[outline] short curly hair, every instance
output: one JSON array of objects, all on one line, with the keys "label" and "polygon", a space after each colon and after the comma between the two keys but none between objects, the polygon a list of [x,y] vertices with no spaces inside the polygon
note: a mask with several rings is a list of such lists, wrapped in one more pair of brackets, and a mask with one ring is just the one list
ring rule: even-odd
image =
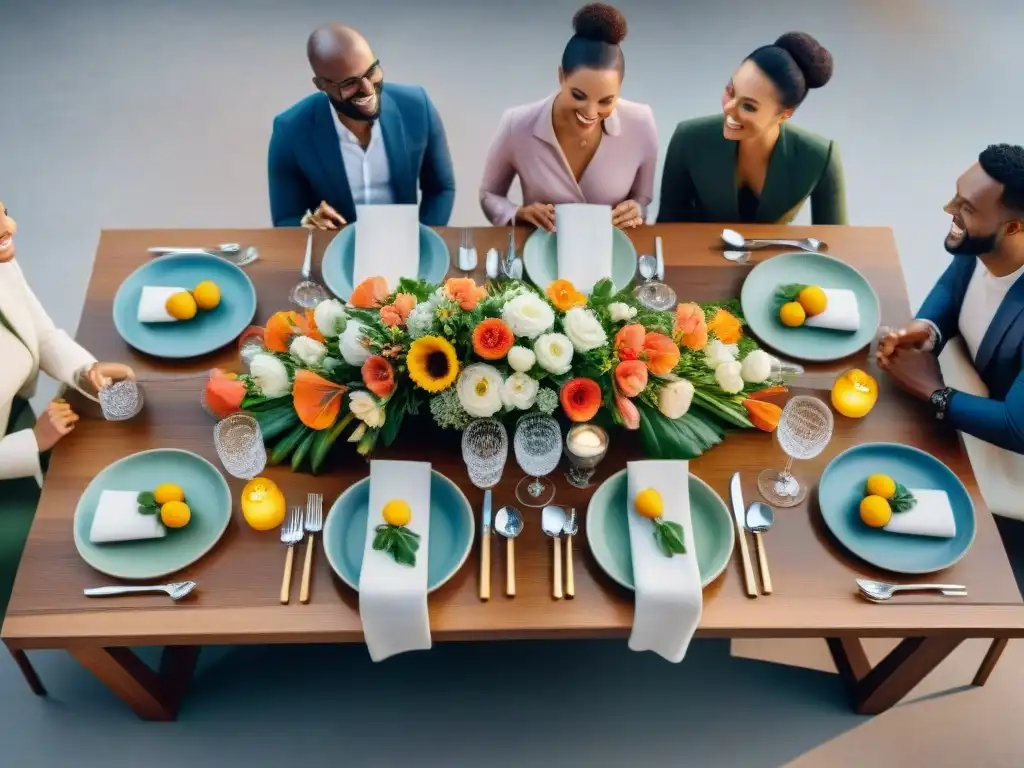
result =
[{"label": "short curly hair", "polygon": [[979,163],[986,174],[1004,186],[1002,201],[1007,208],[1017,213],[1024,214],[1024,146],[1005,144],[992,144],[979,154]]}]

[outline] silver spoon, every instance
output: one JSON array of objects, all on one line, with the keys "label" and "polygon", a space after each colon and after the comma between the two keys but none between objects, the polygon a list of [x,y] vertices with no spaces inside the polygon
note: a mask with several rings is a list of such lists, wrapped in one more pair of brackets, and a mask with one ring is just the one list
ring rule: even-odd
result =
[{"label": "silver spoon", "polygon": [[514,540],[521,532],[523,528],[523,518],[519,510],[511,506],[505,506],[498,510],[494,518],[494,529],[507,540],[506,565],[506,594],[510,597],[515,597],[516,591]]},{"label": "silver spoon", "polygon": [[757,549],[763,594],[770,595],[773,590],[765,548],[762,534],[767,532],[772,526],[774,522],[774,510],[769,506],[761,502],[754,502],[747,508],[745,521],[746,527],[754,535],[756,548]]},{"label": "silver spoon", "polygon": [[827,250],[827,243],[815,238],[789,239],[747,239],[734,230],[724,229],[720,238],[731,248],[735,250],[749,250],[773,247],[791,247],[815,253]]},{"label": "silver spoon", "polygon": [[563,595],[561,565],[561,537],[566,521],[566,514],[563,508],[555,506],[545,506],[542,511],[542,519],[541,523],[543,532],[553,539],[553,598],[562,599]]},{"label": "silver spoon", "polygon": [[653,280],[657,273],[657,262],[655,256],[645,255],[641,255],[638,260],[638,267],[640,275],[647,281]]},{"label": "silver spoon", "polygon": [[916,584],[900,585],[857,578],[856,582],[861,594],[868,599],[875,602],[884,602],[893,597],[896,592],[905,591],[938,591],[947,596],[967,596],[967,589],[965,585],[943,584]]},{"label": "silver spoon", "polygon": [[750,259],[751,255],[749,251],[736,251],[730,250],[723,252],[723,256],[727,260],[737,264],[746,264]]},{"label": "silver spoon", "polygon": [[568,516],[563,526],[563,533],[566,537],[566,553],[565,557],[566,561],[565,572],[565,593],[567,598],[573,598],[575,593],[574,586],[574,576],[572,547],[573,537],[578,533],[577,516],[575,508],[570,508]]},{"label": "silver spoon", "polygon": [[255,246],[241,247],[235,243],[226,243],[214,248],[203,248],[159,247],[147,249],[152,256],[161,256],[178,254],[197,253],[207,254],[223,258],[239,267],[243,267],[259,259],[259,251]]},{"label": "silver spoon", "polygon": [[329,297],[325,288],[311,278],[311,260],[313,231],[309,229],[308,234],[304,259],[300,275],[302,280],[293,287],[290,298],[292,302],[300,307],[308,309],[313,308]]},{"label": "silver spoon", "polygon": [[193,581],[171,583],[160,585],[136,586],[107,586],[84,589],[84,596],[91,597],[117,596],[138,593],[164,593],[176,601],[180,600],[188,595],[197,587],[197,583]]}]

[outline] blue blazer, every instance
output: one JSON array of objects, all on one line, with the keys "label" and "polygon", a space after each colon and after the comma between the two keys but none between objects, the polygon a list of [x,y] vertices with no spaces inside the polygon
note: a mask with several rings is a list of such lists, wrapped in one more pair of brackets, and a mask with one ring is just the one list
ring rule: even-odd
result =
[{"label": "blue blazer", "polygon": [[[325,201],[333,207],[350,223],[356,220],[355,206],[348,182],[329,100],[323,93],[316,93],[305,98],[275,118],[268,154],[268,173],[271,213],[274,226],[299,226],[303,215]],[[382,90],[379,120],[388,159],[395,203],[420,204],[420,222],[429,226],[447,226],[452,210],[455,196],[454,172],[443,124],[425,90],[417,86],[385,84]]]},{"label": "blue blazer", "polygon": [[[1019,279],[1011,288],[998,309],[977,353],[974,366],[989,390],[989,399],[957,391],[948,404],[947,419],[956,429],[1013,452],[1024,454],[1024,279]],[[958,323],[963,300],[978,260],[975,256],[957,255],[932,290],[918,313],[918,318],[931,321],[938,328],[940,337],[934,353],[938,355],[946,341],[959,335]]]}]

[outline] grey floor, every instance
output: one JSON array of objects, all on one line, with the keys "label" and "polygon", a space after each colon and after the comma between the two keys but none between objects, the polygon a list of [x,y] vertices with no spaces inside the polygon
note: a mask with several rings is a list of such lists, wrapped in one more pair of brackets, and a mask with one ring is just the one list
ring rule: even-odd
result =
[{"label": "grey floor", "polygon": [[[75,328],[100,228],[266,226],[265,152],[272,116],[309,91],[304,38],[320,22],[340,19],[360,27],[372,41],[391,81],[425,84],[444,117],[455,160],[459,191],[453,224],[483,224],[475,193],[486,149],[503,108],[542,97],[555,86],[556,66],[579,0],[492,3],[466,0],[352,2],[247,0],[0,0],[0,196],[19,220],[19,258],[38,294],[61,326]],[[963,723],[980,712],[1001,711],[998,687],[949,696],[936,689],[899,713],[867,721],[847,713],[836,678],[818,671],[731,657],[726,642],[701,642],[679,669],[627,652],[621,642],[441,646],[431,654],[372,666],[361,647],[323,647],[301,656],[283,649],[227,649],[207,654],[178,725],[140,725],[92,679],[59,653],[36,657],[54,696],[45,702],[28,697],[14,667],[0,655],[0,766],[31,766],[381,765],[713,765],[734,766],[907,764],[908,710],[929,722]],[[846,165],[851,219],[856,223],[894,226],[912,303],[917,305],[947,261],[941,244],[949,223],[941,209],[959,175],[990,142],[1021,141],[1018,36],[1024,10],[1015,0],[981,0],[968,4],[939,0],[804,0],[688,2],[621,0],[630,24],[626,97],[653,105],[664,146],[679,119],[718,110],[721,87],[744,54],[788,29],[810,30],[835,53],[836,78],[801,108],[798,123],[840,141]],[[987,716],[971,730],[979,765],[1019,765],[1024,759],[1011,725]],[[949,765],[967,737],[934,729],[932,765]],[[967,679],[983,648],[974,644],[949,680]],[[1001,672],[1022,666],[1011,645]]]}]

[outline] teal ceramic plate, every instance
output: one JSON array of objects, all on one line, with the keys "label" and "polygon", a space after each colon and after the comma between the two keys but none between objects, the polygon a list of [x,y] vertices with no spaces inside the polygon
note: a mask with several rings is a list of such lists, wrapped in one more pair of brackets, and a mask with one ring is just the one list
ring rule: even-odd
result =
[{"label": "teal ceramic plate", "polygon": [[[174,449],[155,449],[128,456],[108,466],[93,479],[79,500],[74,517],[74,538],[79,554],[95,570],[115,578],[131,580],[152,580],[175,573],[194,563],[210,551],[223,535],[231,519],[232,497],[225,479],[210,462],[191,452]],[[174,482],[183,488],[192,513],[190,523],[185,528],[169,531],[164,539],[100,544],[90,544],[89,534],[101,492],[105,490],[150,491],[163,482]]]},{"label": "teal ceramic plate", "polygon": [[[824,523],[838,541],[854,555],[879,568],[902,574],[925,574],[948,568],[964,556],[974,540],[976,528],[974,506],[967,490],[952,471],[931,455],[912,447],[888,443],[867,443],[846,450],[831,461],[820,478],[818,490],[819,503]],[[891,476],[905,487],[942,490],[948,494],[955,520],[956,535],[949,539],[891,533],[866,526],[859,517],[859,504],[865,493],[865,483],[869,476],[880,472]]]},{"label": "teal ceramic plate", "polygon": [[[555,234],[539,229],[534,231],[526,241],[523,252],[524,266],[531,281],[543,290],[558,278],[557,249],[557,238]],[[615,227],[613,231],[612,280],[616,291],[624,289],[634,277],[637,266],[637,256],[635,248],[627,235]]]},{"label": "teal ceramic plate", "polygon": [[[127,343],[141,352],[161,358],[180,359],[205,355],[233,342],[253,322],[257,302],[255,289],[247,274],[240,268],[220,257],[197,252],[168,255],[154,258],[131,274],[119,287],[113,302],[113,319],[116,330]],[[222,297],[219,307],[209,311],[200,310],[192,320],[166,323],[140,323],[137,319],[138,304],[143,286],[178,286],[191,290],[203,280],[212,280],[220,287]]]},{"label": "teal ceramic plate", "polygon": [[[470,504],[459,488],[450,480],[432,469],[428,569],[428,592],[432,592],[447,582],[465,563],[473,544],[475,527]],[[357,592],[364,551],[370,487],[370,478],[364,478],[345,490],[330,508],[323,532],[324,550],[332,568],[342,581]]]},{"label": "teal ceramic plate", "polygon": [[[355,287],[353,283],[356,229],[359,223],[354,223],[343,228],[327,247],[322,260],[321,269],[324,282],[333,294],[343,301],[347,301]],[[437,284],[443,281],[450,265],[449,251],[445,242],[438,233],[421,223],[419,241],[420,257],[418,277]]]},{"label": "teal ceramic plate", "polygon": [[[807,361],[825,361],[838,360],[854,354],[872,342],[880,325],[880,306],[877,294],[861,273],[838,259],[825,255],[802,252],[781,254],[759,263],[749,274],[743,284],[740,299],[743,313],[752,333],[764,343],[787,357]],[[775,293],[780,286],[794,283],[818,285],[823,288],[852,290],[857,297],[861,322],[858,332],[849,333],[806,327],[790,328],[782,325],[775,310]]]},{"label": "teal ceramic plate", "polygon": [[[598,564],[610,578],[628,589],[634,589],[633,573],[627,515],[627,497],[628,477],[625,469],[609,477],[592,496],[585,521],[588,545]],[[735,540],[735,530],[729,510],[716,492],[695,475],[689,474],[689,488],[692,522],[702,586],[707,586],[721,574],[730,560]]]}]

